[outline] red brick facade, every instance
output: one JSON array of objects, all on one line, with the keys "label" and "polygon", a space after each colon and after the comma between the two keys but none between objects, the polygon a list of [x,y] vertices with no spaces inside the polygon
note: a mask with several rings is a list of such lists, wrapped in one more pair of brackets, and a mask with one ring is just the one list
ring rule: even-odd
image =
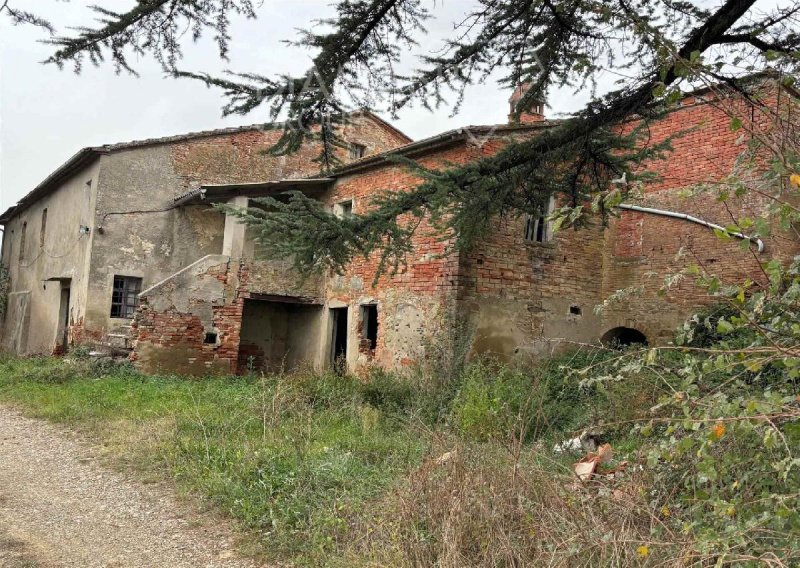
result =
[{"label": "red brick facade", "polygon": [[[764,280],[760,264],[772,258],[787,259],[800,252],[797,240],[781,234],[767,240],[764,254],[742,249],[738,240],[721,241],[708,228],[676,219],[625,210],[606,227],[598,221],[588,228],[561,231],[549,242],[526,242],[522,216],[498,218],[495,231],[468,254],[446,253],[446,245],[423,218],[414,237],[414,251],[396,274],[383,274],[373,287],[378,257],[356,258],[341,275],[325,275],[304,290],[294,289],[292,271],[246,260],[226,286],[226,303],[214,308],[214,328],[219,330],[219,345],[202,344],[205,327],[181,314],[149,314],[145,304],[139,324],[139,341],[153,341],[154,332],[163,346],[192,350],[191,358],[180,352],[176,360],[202,363],[208,370],[241,371],[249,361],[258,366],[266,359],[262,348],[252,343],[239,343],[244,299],[265,295],[302,296],[320,305],[318,364],[327,364],[331,327],[328,308],[348,308],[348,362],[352,369],[370,363],[399,368],[425,356],[425,347],[454,317],[465,316],[476,332],[472,351],[490,353],[505,359],[536,357],[568,342],[595,342],[611,329],[622,326],[638,329],[652,342],[665,342],[685,316],[711,300],[691,279],[679,280],[662,295],[665,278],[692,262],[730,282],[748,277],[757,282]],[[650,125],[651,141],[655,143],[682,131],[667,160],[646,165],[661,175],[660,181],[647,185],[641,205],[690,214],[726,226],[735,218],[762,213],[766,201],[753,194],[721,204],[713,191],[685,196],[682,190],[699,183],[716,183],[731,173],[742,150],[741,133],[730,129],[731,117],[714,102],[692,98],[666,117]],[[351,201],[355,214],[366,212],[376,194],[411,190],[421,181],[406,168],[393,162],[373,161],[339,176],[322,198],[329,206]],[[414,157],[426,166],[464,163],[497,150],[509,134],[535,135],[535,131],[499,129],[492,140],[478,146],[468,137],[437,144]],[[180,153],[188,176],[202,167],[213,168],[202,176],[227,181],[227,174],[212,163],[208,146]],[[365,349],[360,310],[364,305],[378,305],[378,335],[375,351]],[[295,171],[292,157],[277,171],[254,170],[253,176],[271,177]],[[732,106],[745,122],[755,115],[748,106]],[[624,289],[624,300],[594,309]],[[250,158],[245,152],[235,158],[243,168]]]}]

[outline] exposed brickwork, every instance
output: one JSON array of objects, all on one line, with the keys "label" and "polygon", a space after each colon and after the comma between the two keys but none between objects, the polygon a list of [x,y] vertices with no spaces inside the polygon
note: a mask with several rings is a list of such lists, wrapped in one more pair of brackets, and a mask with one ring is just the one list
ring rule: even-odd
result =
[{"label": "exposed brickwork", "polygon": [[[211,325],[202,321],[193,305],[205,303],[203,298],[190,299],[188,312],[178,311],[174,306],[164,310],[153,309],[147,297],[143,297],[133,325],[133,332],[138,341],[131,358],[134,362],[139,361],[143,352],[148,352],[147,370],[153,371],[174,369],[189,374],[221,373],[226,374],[237,373],[238,367],[243,298],[236,292],[239,285],[247,285],[247,268],[243,265],[228,270],[227,264],[210,268],[203,277],[216,279],[225,286],[226,296],[232,299],[211,307],[213,317]],[[206,343],[206,335],[211,330],[217,334],[216,342]]]},{"label": "exposed brickwork", "polygon": [[[283,135],[280,129],[255,130],[189,140],[173,145],[172,157],[176,173],[187,182],[214,184],[255,182],[312,176],[321,170],[320,164],[314,161],[319,157],[320,149],[318,143],[306,144],[295,153],[285,156],[269,156],[268,151]],[[367,155],[378,153],[392,149],[408,142],[401,134],[366,116],[354,116],[339,134],[347,141],[363,145]],[[350,161],[347,150],[341,148],[336,150],[338,158],[344,163]]]},{"label": "exposed brickwork", "polygon": [[[352,314],[352,331],[357,342],[360,336],[359,304],[377,302],[379,330],[375,352],[357,348],[359,365],[371,362],[390,367],[407,365],[423,354],[422,344],[438,332],[444,318],[454,310],[458,286],[459,259],[456,254],[445,254],[447,244],[434,234],[428,219],[422,219],[413,240],[414,253],[409,256],[407,266],[400,267],[396,274],[384,274],[372,285],[380,260],[376,254],[368,258],[358,257],[348,267],[344,274],[329,278],[325,291],[327,301],[343,302],[349,306]],[[420,183],[420,178],[403,166],[385,165],[339,179],[331,193],[324,197],[329,206],[352,199],[356,214],[367,212],[374,197],[387,192],[408,191]],[[442,166],[448,163],[463,163],[478,155],[478,151],[461,144],[431,152],[419,161],[427,167]]]},{"label": "exposed brickwork", "polygon": [[[219,333],[218,345],[202,344],[204,325],[178,313],[143,319],[164,347],[174,345],[187,350],[181,355],[209,369],[218,364],[229,372],[245,370],[249,361],[259,368],[268,357],[260,346],[240,341],[245,300],[269,295],[290,296],[325,306],[319,326],[324,334],[331,334],[327,308],[348,307],[348,360],[353,368],[374,364],[390,367],[408,366],[424,356],[425,343],[456,315],[468,315],[475,329],[474,352],[489,352],[506,359],[537,356],[558,346],[559,341],[595,342],[609,329],[619,326],[637,328],[655,343],[668,340],[676,325],[710,298],[688,278],[678,282],[664,295],[659,293],[667,276],[694,262],[725,280],[739,281],[746,276],[758,283],[764,279],[759,263],[772,258],[787,259],[800,251],[797,240],[780,235],[766,241],[766,254],[759,256],[740,247],[739,241],[722,242],[707,228],[681,220],[622,210],[606,227],[598,221],[580,230],[562,230],[548,243],[525,242],[522,216],[497,218],[495,230],[468,254],[446,253],[448,244],[434,234],[427,218],[422,218],[413,241],[414,250],[396,274],[384,274],[373,284],[379,257],[356,258],[342,274],[327,274],[301,282],[287,263],[261,260],[251,242],[244,262],[213,276],[225,282],[225,300],[213,307],[213,326]],[[648,125],[653,144],[683,131],[668,159],[647,165],[663,178],[646,186],[642,205],[687,213],[725,226],[739,216],[754,216],[764,209],[765,201],[754,194],[722,204],[712,192],[685,196],[684,189],[699,182],[717,182],[730,174],[741,151],[740,134],[729,129],[730,116],[706,101],[692,99],[663,119]],[[251,162],[269,134],[257,132],[188,143],[174,157],[186,174],[217,182],[256,181],[299,174],[308,155],[291,157],[267,170]],[[377,163],[338,178],[332,189],[322,199],[329,206],[352,200],[354,213],[367,212],[375,195],[413,189],[421,180],[404,167],[393,163]],[[496,152],[507,141],[496,137],[478,146],[462,140],[428,150],[418,161],[428,167],[462,163]],[[361,304],[378,305],[378,336],[375,351],[366,348],[361,332]],[[622,302],[613,303],[599,313],[594,308],[618,290],[631,290]],[[739,107],[742,121],[750,120],[750,108]],[[247,175],[232,174],[229,167]]]}]

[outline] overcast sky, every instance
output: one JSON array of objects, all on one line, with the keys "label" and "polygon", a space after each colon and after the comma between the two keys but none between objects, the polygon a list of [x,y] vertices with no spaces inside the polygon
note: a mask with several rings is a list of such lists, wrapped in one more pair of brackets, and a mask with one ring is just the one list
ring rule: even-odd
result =
[{"label": "overcast sky", "polygon": [[[0,20],[0,210],[6,210],[81,147],[266,121],[266,116],[258,110],[247,116],[221,117],[222,96],[194,81],[166,78],[158,65],[146,58],[135,65],[141,76],[115,75],[112,65],[86,66],[81,75],[40,63],[53,49],[36,41],[47,37],[42,31],[28,26],[11,27],[4,15]],[[220,61],[210,37],[186,48],[183,69],[217,71],[228,69],[272,75],[283,72],[299,73],[309,68],[310,52],[282,44],[282,40],[295,38],[294,30],[330,13],[330,0],[264,0],[257,20],[236,19],[231,30],[233,38],[228,63]],[[406,109],[394,124],[416,140],[457,126],[505,122],[508,109],[508,93],[491,82],[473,87],[458,116],[450,117],[449,108],[433,113],[421,108]],[[87,0],[39,0],[32,2],[17,0],[17,5],[40,13],[63,32],[69,26],[87,24]],[[438,40],[469,5],[472,0],[437,0],[434,12],[437,19],[428,25],[430,33],[421,48],[430,51],[439,45]],[[102,5],[120,12],[133,4],[132,0],[103,0]],[[569,110],[578,107],[579,101],[561,95],[555,110]]]}]

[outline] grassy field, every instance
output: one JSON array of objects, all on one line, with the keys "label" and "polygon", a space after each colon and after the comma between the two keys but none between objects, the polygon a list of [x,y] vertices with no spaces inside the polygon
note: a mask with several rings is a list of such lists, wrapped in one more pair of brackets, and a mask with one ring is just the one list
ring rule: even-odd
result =
[{"label": "grassy field", "polygon": [[[512,445],[514,437],[539,438],[543,431],[566,430],[574,418],[578,389],[541,381],[524,372],[476,364],[446,380],[441,370],[433,378],[421,371],[402,377],[377,371],[365,379],[333,374],[300,373],[290,376],[257,376],[191,379],[166,376],[143,376],[129,367],[76,356],[63,358],[0,359],[0,401],[20,407],[29,415],[69,425],[101,443],[114,466],[136,471],[145,479],[173,481],[180,492],[211,502],[242,525],[253,553],[274,561],[288,561],[301,565],[406,564],[404,546],[413,541],[426,548],[430,543],[424,526],[413,540],[395,522],[404,517],[401,495],[410,490],[430,461],[461,447],[456,463],[471,453],[474,463],[502,464],[511,456],[497,436]],[[524,428],[519,428],[521,414],[531,414]]]},{"label": "grassy field", "polygon": [[[404,567],[609,566],[682,566],[682,559],[697,554],[692,535],[679,516],[681,479],[660,487],[645,464],[646,443],[628,424],[647,415],[658,399],[673,392],[661,377],[625,366],[626,380],[611,379],[596,387],[582,385],[577,369],[619,365],[619,354],[605,350],[583,350],[522,368],[476,360],[460,370],[418,369],[401,376],[374,370],[363,378],[302,372],[290,376],[198,378],[141,375],[127,365],[114,365],[74,355],[66,358],[0,359],[0,402],[21,408],[27,414],[67,425],[88,435],[104,448],[110,463],[147,479],[171,481],[181,493],[215,507],[240,524],[246,552],[280,565],[354,567],[400,566]],[[608,468],[622,467],[623,475],[579,484],[571,467],[583,452],[555,453],[552,444],[590,424],[605,423],[605,436],[616,452]],[[654,487],[668,494],[667,501],[654,501]],[[711,548],[697,558],[715,558]]]},{"label": "grassy field", "polygon": [[173,478],[180,489],[211,500],[232,517],[239,520],[270,559],[290,559],[307,565],[342,548],[341,538],[348,532],[348,522],[368,503],[417,464],[426,449],[426,437],[393,414],[366,404],[355,379],[335,376],[281,378],[233,377],[190,380],[174,377],[144,377],[125,367],[113,368],[82,359],[4,359],[0,365],[0,400],[23,408],[27,414],[74,426],[101,442],[116,465],[137,470],[144,476]]}]

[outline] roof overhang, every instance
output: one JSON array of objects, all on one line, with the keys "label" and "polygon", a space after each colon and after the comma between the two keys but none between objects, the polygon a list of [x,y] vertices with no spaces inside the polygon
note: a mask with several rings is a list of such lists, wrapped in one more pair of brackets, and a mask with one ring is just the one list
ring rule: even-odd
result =
[{"label": "roof overhang", "polygon": [[271,196],[290,191],[299,191],[310,197],[319,197],[334,182],[334,178],[324,178],[291,179],[272,181],[234,184],[218,184],[204,185],[176,197],[173,202],[174,206],[204,203],[223,202],[235,197],[260,197]]}]

